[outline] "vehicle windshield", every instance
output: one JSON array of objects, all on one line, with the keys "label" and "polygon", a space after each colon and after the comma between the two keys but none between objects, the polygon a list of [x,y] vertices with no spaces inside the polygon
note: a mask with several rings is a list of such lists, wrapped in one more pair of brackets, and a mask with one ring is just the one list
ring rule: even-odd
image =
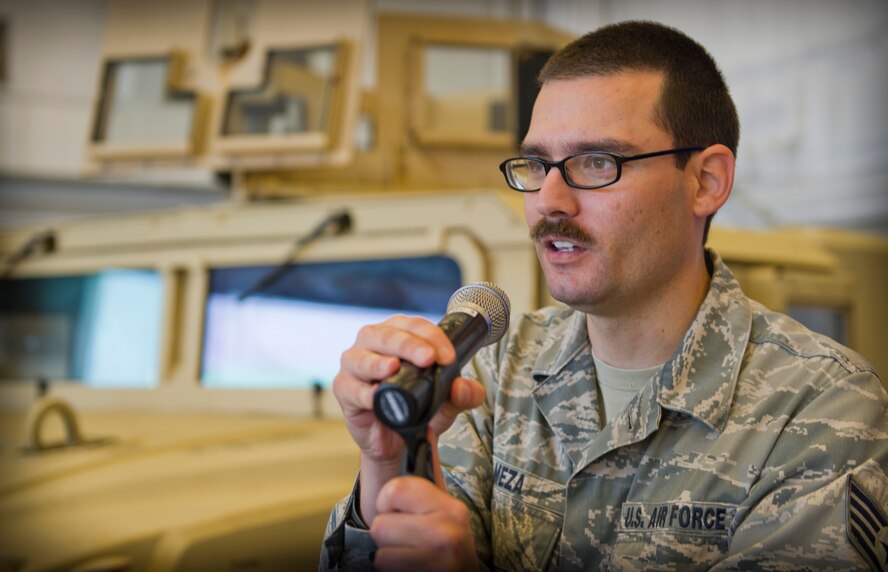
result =
[{"label": "vehicle windshield", "polygon": [[162,310],[162,278],[157,272],[149,270],[112,269],[87,275],[0,280],[0,380],[72,380],[93,387],[153,387],[157,382]]},{"label": "vehicle windshield", "polygon": [[339,355],[353,343],[361,325],[380,321],[395,313],[423,316],[436,322],[444,315],[450,295],[461,285],[459,266],[452,259],[440,256],[429,257],[298,264],[266,290],[241,300],[240,295],[270,270],[269,265],[215,269],[210,272],[210,291],[207,299],[201,382],[208,388],[275,388],[329,386],[339,367]]}]

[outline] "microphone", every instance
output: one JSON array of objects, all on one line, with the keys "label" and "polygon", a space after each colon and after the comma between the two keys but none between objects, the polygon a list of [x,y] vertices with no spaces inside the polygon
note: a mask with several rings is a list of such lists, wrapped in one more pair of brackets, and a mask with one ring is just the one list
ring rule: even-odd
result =
[{"label": "microphone", "polygon": [[454,292],[448,303],[447,313],[438,324],[452,342],[456,352],[455,362],[445,366],[436,364],[422,369],[402,359],[400,370],[390,378],[380,383],[374,395],[374,411],[378,419],[391,429],[399,431],[427,423],[449,398],[452,383],[468,360],[482,347],[497,342],[509,328],[510,303],[505,293],[497,286],[488,281],[464,286]]}]

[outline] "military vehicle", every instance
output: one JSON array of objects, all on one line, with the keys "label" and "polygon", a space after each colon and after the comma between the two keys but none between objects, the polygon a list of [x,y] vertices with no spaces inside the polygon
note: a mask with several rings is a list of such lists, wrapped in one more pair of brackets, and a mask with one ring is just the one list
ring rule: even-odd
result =
[{"label": "military vehicle", "polygon": [[[142,181],[164,176],[225,181],[232,196],[217,204],[21,228],[0,235],[0,378],[0,570],[286,570],[315,568],[328,510],[352,488],[358,458],[329,390],[341,353],[361,325],[397,311],[440,318],[451,292],[466,282],[493,281],[508,293],[515,314],[551,303],[530,244],[519,198],[505,189],[495,165],[518,148],[536,92],[534,76],[547,57],[571,38],[534,22],[378,14],[362,0],[220,2],[111,0],[108,5],[101,77],[97,87],[86,169],[96,181]],[[819,230],[744,231],[715,227],[709,240],[734,269],[749,294],[858,349],[882,371],[888,371],[884,346],[888,242],[844,232]]]}]

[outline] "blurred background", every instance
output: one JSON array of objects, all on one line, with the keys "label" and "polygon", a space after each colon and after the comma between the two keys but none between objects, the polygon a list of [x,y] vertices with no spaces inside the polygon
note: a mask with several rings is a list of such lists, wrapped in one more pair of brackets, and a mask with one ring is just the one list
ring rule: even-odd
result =
[{"label": "blurred background", "polygon": [[[855,0],[845,3],[816,0],[751,1],[741,3],[699,0],[664,2],[652,0],[611,1],[558,0],[414,1],[378,0],[370,3],[369,11],[541,21],[574,36],[604,24],[625,19],[651,19],[673,25],[702,42],[721,65],[739,109],[742,132],[735,192],[718,219],[721,223],[755,228],[788,225],[821,225],[888,233],[888,123],[882,97],[888,85],[888,33],[888,7],[880,0]],[[0,5],[0,70],[0,195],[3,226],[91,213],[209,202],[227,197],[231,188],[197,172],[157,178],[163,185],[109,187],[84,183],[84,161],[102,68],[103,48],[113,35],[108,29],[110,4],[104,0],[1,0]],[[376,30],[367,30],[360,82],[367,90],[376,87]],[[196,38],[202,52],[209,49],[210,37]]]},{"label": "blurred background", "polygon": [[514,314],[552,303],[526,234],[520,196],[506,189],[496,165],[517,152],[537,92],[534,77],[548,56],[575,37],[602,25],[628,19],[651,19],[679,28],[702,43],[720,64],[738,107],[742,129],[733,197],[716,216],[710,243],[731,266],[748,295],[859,351],[883,374],[888,368],[888,126],[883,98],[888,86],[888,5],[882,0],[744,0],[154,0],[0,0],[0,570],[287,570],[315,568],[328,511],[352,486],[358,460],[329,390],[340,358],[361,325],[400,311],[439,320],[451,293],[462,284],[489,280],[508,292]]}]

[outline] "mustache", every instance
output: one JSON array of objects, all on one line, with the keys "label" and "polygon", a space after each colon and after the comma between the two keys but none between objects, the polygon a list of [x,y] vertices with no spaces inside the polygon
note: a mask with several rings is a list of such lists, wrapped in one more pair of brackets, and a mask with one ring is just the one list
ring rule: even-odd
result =
[{"label": "mustache", "polygon": [[532,240],[537,241],[541,240],[544,236],[559,236],[578,244],[588,244],[592,243],[592,239],[584,230],[574,223],[565,219],[552,220],[544,218],[538,221],[531,229],[529,235]]}]

